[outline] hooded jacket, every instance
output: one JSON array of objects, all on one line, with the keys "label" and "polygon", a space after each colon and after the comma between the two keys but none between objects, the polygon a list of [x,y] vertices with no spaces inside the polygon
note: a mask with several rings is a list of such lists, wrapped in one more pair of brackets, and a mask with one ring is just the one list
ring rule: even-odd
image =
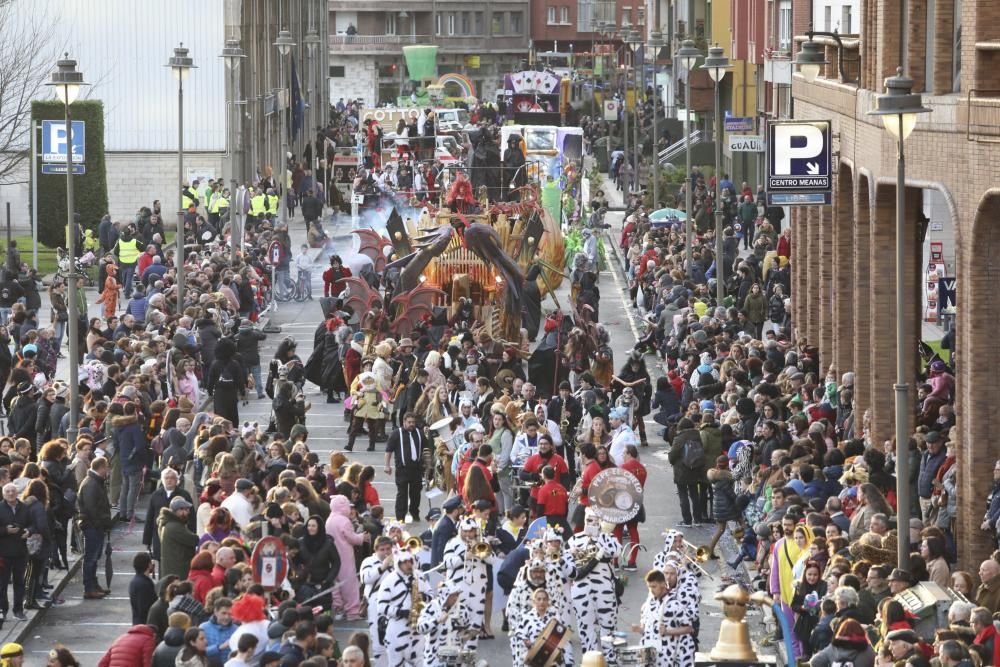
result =
[{"label": "hooded jacket", "polygon": [[811,667],[833,667],[833,665],[845,665],[850,664],[854,667],[874,667],[876,654],[871,646],[867,646],[862,649],[851,649],[831,644],[813,656],[810,662]]},{"label": "hooded jacket", "polygon": [[356,570],[355,565],[354,547],[360,544],[363,540],[363,535],[355,532],[350,517],[351,504],[348,498],[342,495],[335,495],[330,498],[331,512],[325,524],[326,533],[332,538],[339,554],[341,572],[350,572],[352,577]]},{"label": "hooded jacket", "polygon": [[185,630],[179,627],[169,627],[164,634],[163,641],[156,648],[152,657],[152,667],[175,667],[176,658],[183,647]]},{"label": "hooded jacket", "polygon": [[148,443],[138,423],[138,416],[130,415],[115,416],[112,420],[113,433],[116,447],[119,453],[122,471],[127,474],[139,472],[148,465]]},{"label": "hooded jacket", "polygon": [[708,470],[707,477],[712,486],[713,491],[712,508],[713,519],[718,522],[723,521],[737,520],[740,515],[736,502],[737,497],[735,492],[733,475],[728,468],[719,468],[715,467]]},{"label": "hooded jacket", "polygon": [[198,536],[189,529],[185,521],[181,519],[168,507],[161,509],[157,521],[158,530],[160,539],[161,561],[161,576],[176,574],[182,579],[186,579],[188,575],[190,562],[195,553],[198,542]]}]

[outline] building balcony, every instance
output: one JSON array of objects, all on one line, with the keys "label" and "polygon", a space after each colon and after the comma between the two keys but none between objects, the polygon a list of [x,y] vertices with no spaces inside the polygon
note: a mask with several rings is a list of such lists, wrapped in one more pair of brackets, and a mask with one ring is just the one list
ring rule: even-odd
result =
[{"label": "building balcony", "polygon": [[362,55],[371,54],[392,54],[401,53],[404,46],[422,44],[438,44],[440,53],[467,53],[473,50],[485,52],[519,52],[527,50],[527,38],[523,36],[446,36],[424,35],[330,35],[329,40],[330,51],[334,54],[339,53]]}]

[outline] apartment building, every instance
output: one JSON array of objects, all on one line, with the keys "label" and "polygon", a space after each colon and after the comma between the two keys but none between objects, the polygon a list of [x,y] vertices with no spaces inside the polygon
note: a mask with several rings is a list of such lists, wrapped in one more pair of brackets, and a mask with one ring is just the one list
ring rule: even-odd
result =
[{"label": "apartment building", "polygon": [[453,73],[466,77],[474,84],[476,97],[492,99],[502,82],[503,74],[517,67],[528,54],[531,4],[528,0],[492,0],[480,4],[453,0],[369,0],[363,3],[353,0],[329,0],[329,72],[331,101],[335,103],[339,98],[364,100],[367,105],[394,101],[396,97],[407,92],[408,80],[402,47],[413,44],[438,44],[438,76]]},{"label": "apartment building", "polygon": [[[963,566],[972,567],[995,547],[991,536],[978,529],[991,481],[988,471],[1000,454],[995,435],[1000,424],[1000,378],[993,368],[1000,346],[994,329],[1000,315],[997,260],[1000,255],[1000,191],[997,187],[1000,157],[1000,5],[995,0],[868,0],[849,10],[854,39],[817,37],[829,62],[812,83],[796,72],[792,77],[790,115],[798,119],[831,119],[834,139],[834,204],[827,207],[792,208],[794,292],[799,336],[819,345],[822,365],[856,372],[856,415],[866,415],[871,444],[879,446],[892,437],[896,354],[904,354],[910,378],[918,371],[917,341],[927,315],[920,306],[928,274],[926,244],[936,236],[953,239],[950,256],[937,258],[954,279],[957,292],[955,353],[958,367],[956,444],[959,486],[958,543]],[[897,182],[897,146],[871,112],[887,78],[895,75],[901,67],[930,113],[921,114],[905,146],[905,183]],[[912,296],[901,314],[895,307],[895,244],[896,188],[905,188],[905,289]],[[793,40],[800,43],[809,24],[826,26],[826,4],[832,21],[839,7],[843,27],[846,3],[791,0]],[[900,316],[911,323],[912,339],[901,351],[895,343],[895,323]]]}]

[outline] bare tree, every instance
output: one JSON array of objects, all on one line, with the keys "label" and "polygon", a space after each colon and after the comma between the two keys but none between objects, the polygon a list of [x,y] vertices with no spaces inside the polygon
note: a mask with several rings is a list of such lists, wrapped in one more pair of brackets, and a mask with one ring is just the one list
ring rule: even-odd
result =
[{"label": "bare tree", "polygon": [[55,18],[45,11],[38,11],[32,0],[0,0],[0,64],[0,184],[24,183],[27,173],[22,168],[22,163],[29,159],[31,116],[31,101],[48,95],[43,93],[44,86],[60,55],[58,46],[54,44],[53,35],[58,34]]}]

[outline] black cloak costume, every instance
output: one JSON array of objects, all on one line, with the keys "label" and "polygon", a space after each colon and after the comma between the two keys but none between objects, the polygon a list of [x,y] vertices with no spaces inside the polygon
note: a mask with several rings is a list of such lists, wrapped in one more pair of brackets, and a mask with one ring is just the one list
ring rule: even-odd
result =
[{"label": "black cloak costume", "polygon": [[537,281],[542,271],[538,264],[532,264],[527,271],[525,286],[522,291],[522,327],[527,330],[528,339],[532,342],[536,341],[541,322],[541,293]]},{"label": "black cloak costume", "polygon": [[515,200],[517,196],[512,194],[511,188],[523,187],[528,182],[525,164],[525,158],[521,148],[522,139],[520,135],[513,135],[508,138],[508,149],[504,155],[503,162],[502,188],[504,200],[509,201]]}]

